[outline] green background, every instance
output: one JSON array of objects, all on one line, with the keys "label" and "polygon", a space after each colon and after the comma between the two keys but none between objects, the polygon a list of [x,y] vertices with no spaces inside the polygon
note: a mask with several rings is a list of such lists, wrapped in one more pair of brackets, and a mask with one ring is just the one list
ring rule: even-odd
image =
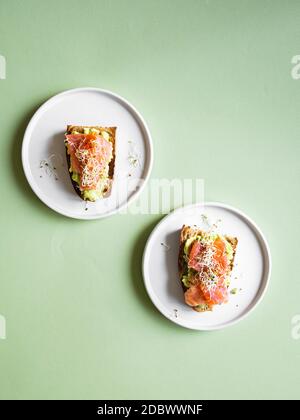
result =
[{"label": "green background", "polygon": [[[299,190],[300,81],[291,77],[291,58],[300,52],[300,1],[196,1],[190,0],[32,1],[0,0],[0,53],[7,59],[7,79],[0,81],[1,196],[0,233],[1,256],[0,311],[7,319],[7,340],[0,340],[0,398],[10,398],[177,399],[250,398],[298,398],[300,383],[300,342],[291,338],[291,318],[300,311],[299,222],[300,207]],[[118,93],[133,103],[145,117],[153,136],[155,155],[152,177],[157,178],[204,178],[206,200],[226,202],[241,209],[256,221],[269,240],[273,259],[273,272],[267,296],[254,313],[237,325],[221,331],[206,333],[187,330],[171,323],[156,311],[145,292],[141,272],[141,258],[146,239],[162,215],[116,215],[104,220],[87,222],[68,219],[50,210],[35,197],[24,178],[20,157],[20,148],[25,127],[36,108],[49,97],[63,90],[83,86],[102,87]]]}]

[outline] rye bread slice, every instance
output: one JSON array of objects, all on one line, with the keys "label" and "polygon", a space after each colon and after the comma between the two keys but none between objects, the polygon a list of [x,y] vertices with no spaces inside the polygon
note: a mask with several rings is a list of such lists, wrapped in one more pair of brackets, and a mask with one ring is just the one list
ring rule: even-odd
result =
[{"label": "rye bread slice", "polygon": [[[184,225],[183,226],[180,233],[179,245],[178,264],[179,278],[184,294],[188,289],[181,280],[184,273],[184,247],[186,240],[197,235],[201,236],[200,235],[204,233],[204,231],[196,227],[192,227]],[[237,238],[226,235],[224,237],[231,245],[233,249],[233,258],[227,271],[226,275],[230,275],[233,268],[236,251],[238,240]],[[212,311],[213,308],[208,305],[208,308],[203,310],[196,307],[192,308],[198,312]]]},{"label": "rye bread slice", "polygon": [[[92,129],[96,129],[102,131],[106,131],[110,134],[110,138],[112,145],[112,153],[113,157],[109,164],[109,173],[108,175],[111,182],[110,183],[108,188],[105,192],[105,196],[109,195],[111,190],[113,181],[115,164],[116,152],[116,127],[112,127],[90,126],[86,126],[68,125],[67,128],[66,134],[71,134],[74,130],[80,133],[84,133],[84,129],[87,128]],[[72,178],[72,172],[69,172],[70,177],[74,190],[83,201],[82,193],[80,189],[78,184]],[[71,168],[70,156],[68,153],[66,146],[66,155],[68,168]]]}]

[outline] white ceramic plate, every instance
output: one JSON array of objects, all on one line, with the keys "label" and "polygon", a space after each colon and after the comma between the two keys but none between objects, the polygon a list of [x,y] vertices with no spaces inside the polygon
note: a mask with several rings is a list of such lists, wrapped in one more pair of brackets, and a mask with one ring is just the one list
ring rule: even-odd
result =
[{"label": "white ceramic plate", "polygon": [[[79,88],[66,91],[54,96],[42,105],[33,116],[25,132],[22,149],[22,160],[25,174],[31,187],[38,197],[50,208],[66,216],[81,219],[95,219],[107,216],[122,210],[140,193],[149,177],[152,166],[153,154],[151,136],[144,120],[135,108],[124,99],[111,92],[96,88]],[[88,125],[117,126],[115,174],[111,196],[93,203],[86,204],[75,192],[69,177],[66,159],[64,141],[64,135],[67,124]]]},{"label": "white ceramic plate", "polygon": [[[143,258],[143,272],[146,289],[153,303],[164,316],[175,323],[187,328],[199,330],[215,330],[231,325],[244,318],[258,303],[263,297],[269,280],[271,269],[271,259],[268,245],[262,233],[252,220],[240,211],[220,203],[205,203],[192,205],[178,209],[166,216],[154,229],[147,242]],[[206,230],[214,224],[218,225],[215,231],[239,238],[231,280],[230,290],[237,288],[237,294],[229,294],[229,303],[215,306],[212,312],[198,313],[184,303],[183,291],[178,276],[178,263],[179,235],[183,224],[188,225],[196,225],[200,228]]]}]

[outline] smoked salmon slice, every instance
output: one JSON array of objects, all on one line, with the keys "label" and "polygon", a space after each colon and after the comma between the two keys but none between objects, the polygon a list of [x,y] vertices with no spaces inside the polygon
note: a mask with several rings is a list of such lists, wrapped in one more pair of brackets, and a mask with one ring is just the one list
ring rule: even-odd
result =
[{"label": "smoked salmon slice", "polygon": [[205,249],[205,248],[201,243],[200,241],[196,240],[195,240],[191,247],[191,248],[189,255],[188,267],[192,268],[197,271],[200,271],[201,269],[202,264],[201,263],[201,256],[203,253]]},{"label": "smoked salmon slice", "polygon": [[226,285],[223,279],[220,279],[218,283],[215,285],[209,286],[206,281],[205,283],[203,280],[200,284],[200,287],[202,291],[204,297],[207,302],[212,305],[226,303],[228,300],[228,290]]},{"label": "smoked salmon slice", "polygon": [[[188,301],[191,302],[195,302],[198,300],[204,300],[210,304],[218,304],[225,303],[228,299],[228,292],[225,283],[224,275],[228,267],[228,259],[226,253],[226,244],[221,238],[217,237],[212,244],[204,245],[198,240],[195,240],[191,247],[189,255],[188,266],[198,272],[199,272],[199,287],[196,288],[193,286],[186,292]],[[212,275],[211,270],[215,273]],[[186,299],[186,304],[189,304]]]},{"label": "smoked salmon slice", "polygon": [[96,134],[71,134],[65,136],[68,150],[70,156],[72,171],[78,173],[80,176],[80,190],[92,190],[96,188],[101,175],[111,159],[112,153],[112,146],[111,142]]},{"label": "smoked salmon slice", "polygon": [[207,302],[204,295],[202,290],[200,284],[195,284],[197,285],[193,285],[186,290],[185,295],[185,300],[186,304],[193,307],[198,305],[207,303]]},{"label": "smoked salmon slice", "polygon": [[179,271],[184,290],[184,296],[186,304],[198,311],[204,311],[211,310],[214,305],[219,305],[227,302],[229,295],[228,291],[230,274],[232,269],[236,248],[238,242],[237,238],[222,235],[218,233],[211,232],[207,232],[187,226],[183,226],[180,238],[179,265]]}]

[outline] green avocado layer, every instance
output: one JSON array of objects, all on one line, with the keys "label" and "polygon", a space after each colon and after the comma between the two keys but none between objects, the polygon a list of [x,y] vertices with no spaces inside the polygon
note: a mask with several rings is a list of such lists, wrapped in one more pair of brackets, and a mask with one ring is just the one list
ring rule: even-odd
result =
[{"label": "green avocado layer", "polygon": [[[100,198],[104,195],[104,192],[107,187],[107,179],[100,179],[97,185],[97,189],[91,190],[85,190],[81,191],[82,197],[85,200],[91,201],[95,201]],[[77,172],[72,172],[72,180],[76,182],[79,186],[80,184],[80,176]]]}]

